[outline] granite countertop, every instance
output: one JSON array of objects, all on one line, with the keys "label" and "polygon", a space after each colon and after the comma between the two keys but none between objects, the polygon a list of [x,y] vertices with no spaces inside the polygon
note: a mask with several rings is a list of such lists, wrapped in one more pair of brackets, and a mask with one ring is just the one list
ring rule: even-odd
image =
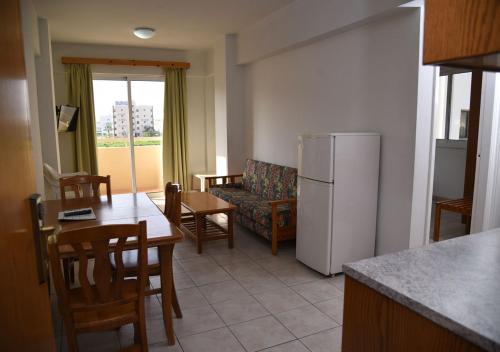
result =
[{"label": "granite countertop", "polygon": [[342,266],[345,274],[355,279],[469,341],[488,351],[500,351],[500,228],[490,231],[445,241],[426,246],[363,260]]}]

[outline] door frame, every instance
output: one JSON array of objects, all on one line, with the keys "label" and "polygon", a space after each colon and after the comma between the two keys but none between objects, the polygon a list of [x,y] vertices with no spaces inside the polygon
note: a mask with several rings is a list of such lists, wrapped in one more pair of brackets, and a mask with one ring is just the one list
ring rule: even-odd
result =
[{"label": "door frame", "polygon": [[472,217],[471,222],[471,233],[475,233],[488,230],[493,228],[500,227],[500,117],[500,73],[484,72],[483,77],[479,127],[478,148],[476,155],[476,167]]}]

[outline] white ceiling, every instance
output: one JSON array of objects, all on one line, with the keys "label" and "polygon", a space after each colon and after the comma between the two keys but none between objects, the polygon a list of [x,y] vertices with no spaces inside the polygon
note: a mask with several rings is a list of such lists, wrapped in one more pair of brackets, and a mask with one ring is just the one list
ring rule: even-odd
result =
[{"label": "white ceiling", "polygon": [[[135,0],[33,0],[38,16],[48,18],[53,41],[60,42],[106,44],[183,49],[201,49],[210,47],[219,36],[229,33],[234,33],[268,15],[272,12],[288,4],[294,0]],[[132,29],[142,26],[156,28],[156,35],[151,40],[141,40],[132,35]]]}]

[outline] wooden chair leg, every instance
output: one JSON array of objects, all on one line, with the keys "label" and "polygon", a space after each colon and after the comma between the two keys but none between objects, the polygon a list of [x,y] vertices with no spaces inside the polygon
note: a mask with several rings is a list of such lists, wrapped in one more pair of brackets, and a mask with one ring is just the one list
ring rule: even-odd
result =
[{"label": "wooden chair leg", "polygon": [[139,305],[139,314],[137,323],[134,324],[134,342],[141,345],[141,352],[147,352],[148,350],[147,333],[146,329],[145,312],[144,301],[138,303]]},{"label": "wooden chair leg", "polygon": [[440,224],[441,210],[441,206],[438,204],[436,204],[435,214],[434,223],[433,239],[435,242],[439,241],[440,233]]},{"label": "wooden chair leg", "polygon": [[69,317],[68,319],[64,319],[65,328],[68,347],[68,351],[71,352],[78,352],[78,347],[76,335],[73,325],[69,320]]}]

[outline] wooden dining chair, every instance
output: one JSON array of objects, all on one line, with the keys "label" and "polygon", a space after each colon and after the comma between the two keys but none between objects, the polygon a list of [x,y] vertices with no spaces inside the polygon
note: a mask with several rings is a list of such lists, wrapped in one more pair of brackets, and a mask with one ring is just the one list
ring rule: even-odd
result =
[{"label": "wooden dining chair", "polygon": [[[62,201],[66,201],[66,192],[68,188],[74,193],[76,199],[87,198],[98,198],[100,194],[100,185],[105,183],[106,187],[107,201],[110,202],[112,201],[110,176],[79,175],[68,177],[63,177],[59,179],[60,192]],[[63,258],[63,266],[66,279],[68,284],[74,282],[74,260],[71,258]]]},{"label": "wooden dining chair", "polygon": [[64,177],[59,179],[61,198],[64,202],[66,199],[66,194],[67,188],[74,192],[76,198],[98,198],[100,195],[100,185],[105,183],[106,187],[106,193],[108,202],[111,202],[112,198],[111,191],[111,183],[109,175],[105,176],[87,175],[78,175],[76,176],[68,177]]},{"label": "wooden dining chair", "polygon": [[[49,237],[48,252],[54,284],[58,298],[58,306],[66,331],[69,351],[78,351],[76,334],[89,332],[113,330],[128,324],[133,324],[135,332],[133,349],[143,351],[148,350],[145,320],[144,289],[147,278],[147,252],[146,221],[142,221],[137,224],[106,225],[67,231]],[[68,288],[61,270],[60,262],[61,256],[61,248],[71,248],[77,255],[79,259],[78,275],[80,286],[75,288]],[[137,242],[136,279],[126,279],[125,270],[123,263],[123,249],[128,238]],[[110,251],[117,265],[113,272],[110,260]],[[89,269],[89,259],[91,255],[94,259],[94,267]],[[89,273],[93,280],[89,279]]]},{"label": "wooden dining chair", "polygon": [[[181,186],[177,184],[173,184],[169,181],[165,187],[165,203],[164,214],[168,220],[178,226],[180,225],[181,217]],[[136,250],[129,250],[124,252],[123,264],[125,269],[125,277],[134,277],[137,273],[136,271],[138,254]],[[148,276],[158,276],[161,274],[161,270],[158,249],[157,247],[148,248]],[[174,282],[172,277],[172,305],[177,318],[182,318],[182,314],[176,293]],[[161,293],[161,288],[152,288],[146,287],[145,295],[151,295]],[[111,258],[111,262],[114,267],[116,267],[116,265],[113,258]]]}]

